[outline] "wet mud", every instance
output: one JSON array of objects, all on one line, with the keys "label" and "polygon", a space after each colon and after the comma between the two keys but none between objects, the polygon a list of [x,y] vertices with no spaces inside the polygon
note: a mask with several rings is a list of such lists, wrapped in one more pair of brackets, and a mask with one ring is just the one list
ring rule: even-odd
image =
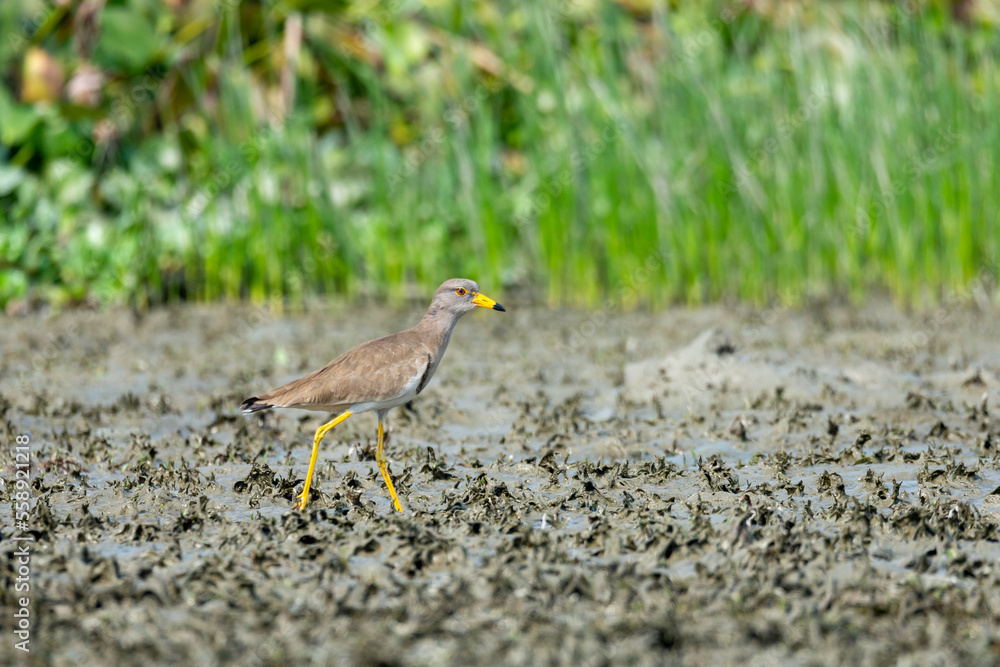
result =
[{"label": "wet mud", "polygon": [[[240,415],[239,401],[311,370],[356,343],[410,325],[423,309],[328,307],[290,318],[236,307],[183,307],[146,314],[75,312],[4,319],[0,328],[0,420],[4,425],[0,568],[3,614],[0,663],[27,658],[36,664],[686,664],[950,664],[993,665],[1000,659],[1000,341],[995,310],[970,306],[906,316],[888,305],[757,310],[739,306],[643,314],[555,312],[510,304],[508,314],[474,313],[460,322],[435,380],[414,403],[390,413],[389,466],[407,513],[395,514],[374,461],[375,417],[359,414],[336,428],[324,440],[308,513],[290,510],[306,471],[313,432],[326,415],[297,411]],[[20,433],[31,441],[31,654],[16,651],[11,619],[19,604],[13,448]]]}]

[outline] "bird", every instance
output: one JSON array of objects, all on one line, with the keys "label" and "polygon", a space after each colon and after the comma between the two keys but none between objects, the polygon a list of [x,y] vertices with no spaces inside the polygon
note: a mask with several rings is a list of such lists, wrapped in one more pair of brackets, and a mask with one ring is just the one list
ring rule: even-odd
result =
[{"label": "bird", "polygon": [[312,452],[303,490],[297,497],[294,509],[304,511],[308,505],[309,491],[321,441],[330,430],[353,415],[374,410],[378,418],[376,461],[396,510],[404,512],[388,471],[388,463],[383,450],[383,423],[389,410],[412,400],[426,388],[442,359],[457,321],[465,314],[479,307],[505,312],[504,306],[481,293],[477,282],[466,279],[449,279],[438,288],[425,315],[415,326],[404,331],[361,343],[334,359],[322,368],[264,394],[248,398],[239,405],[243,413],[250,414],[269,409],[292,408],[336,413],[335,417],[318,428],[315,433]]}]

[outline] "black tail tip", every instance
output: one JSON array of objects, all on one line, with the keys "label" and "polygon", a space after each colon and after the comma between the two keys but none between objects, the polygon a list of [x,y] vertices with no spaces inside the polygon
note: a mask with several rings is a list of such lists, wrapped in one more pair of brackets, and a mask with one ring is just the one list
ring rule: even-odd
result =
[{"label": "black tail tip", "polygon": [[248,414],[268,409],[272,407],[271,405],[260,401],[258,397],[252,397],[243,401],[240,406],[241,411]]}]

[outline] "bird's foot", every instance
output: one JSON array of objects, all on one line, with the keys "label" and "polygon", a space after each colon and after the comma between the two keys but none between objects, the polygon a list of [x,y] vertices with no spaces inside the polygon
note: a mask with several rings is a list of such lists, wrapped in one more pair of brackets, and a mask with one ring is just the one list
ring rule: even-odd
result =
[{"label": "bird's foot", "polygon": [[308,497],[305,491],[297,496],[296,497],[296,502],[292,509],[299,511],[305,511],[308,501]]}]

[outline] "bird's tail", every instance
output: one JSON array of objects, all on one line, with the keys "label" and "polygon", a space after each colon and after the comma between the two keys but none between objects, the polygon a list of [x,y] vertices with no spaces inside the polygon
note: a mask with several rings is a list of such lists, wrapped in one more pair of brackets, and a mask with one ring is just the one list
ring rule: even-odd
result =
[{"label": "bird's tail", "polygon": [[240,408],[242,412],[249,414],[272,408],[275,405],[262,400],[258,397],[252,397],[242,401]]}]

